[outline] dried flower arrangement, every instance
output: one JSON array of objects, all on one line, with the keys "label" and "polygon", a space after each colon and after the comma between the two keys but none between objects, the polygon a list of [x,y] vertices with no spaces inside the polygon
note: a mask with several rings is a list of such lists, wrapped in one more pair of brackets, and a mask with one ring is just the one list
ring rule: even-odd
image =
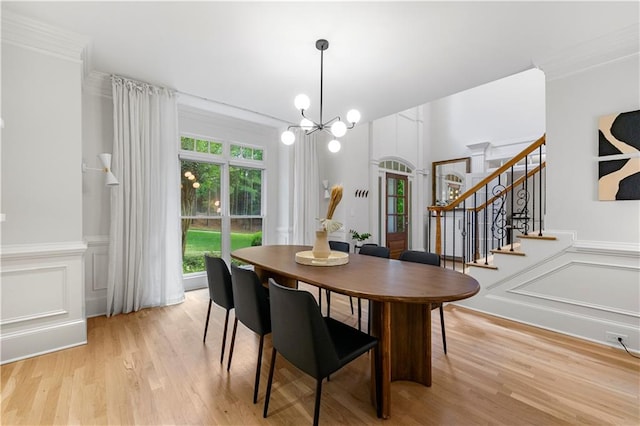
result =
[{"label": "dried flower arrangement", "polygon": [[343,224],[332,219],[334,213],[337,206],[341,200],[343,192],[343,188],[342,185],[334,185],[331,190],[331,196],[329,202],[327,213],[325,218],[320,220],[322,228],[329,233],[334,232],[342,228]]}]

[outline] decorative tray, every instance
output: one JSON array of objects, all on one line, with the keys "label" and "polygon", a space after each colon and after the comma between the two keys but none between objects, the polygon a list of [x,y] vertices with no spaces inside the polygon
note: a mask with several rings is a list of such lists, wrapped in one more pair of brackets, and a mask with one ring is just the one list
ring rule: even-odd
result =
[{"label": "decorative tray", "polygon": [[295,254],[295,261],[301,264],[313,266],[337,266],[347,264],[349,261],[349,254],[344,252],[336,251],[331,251],[331,252],[328,258],[314,258],[312,251],[302,251]]}]

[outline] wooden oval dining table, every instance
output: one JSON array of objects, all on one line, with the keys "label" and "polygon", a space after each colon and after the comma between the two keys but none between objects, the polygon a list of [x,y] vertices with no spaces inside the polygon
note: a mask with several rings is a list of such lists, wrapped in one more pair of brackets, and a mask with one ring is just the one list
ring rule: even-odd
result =
[{"label": "wooden oval dining table", "polygon": [[[268,245],[237,249],[230,254],[233,258],[254,265],[255,271],[265,283],[270,277],[283,286],[296,287],[299,280],[331,291],[369,300],[371,315],[371,334],[379,339],[379,366],[375,362],[375,358],[371,356],[372,372],[380,371],[382,418],[389,418],[391,411],[391,381],[398,380],[414,381],[431,387],[431,304],[467,299],[480,291],[480,285],[473,277],[442,267],[350,253],[348,263],[336,266],[315,266],[300,264],[295,261],[295,253],[312,250],[310,246],[292,245]],[[371,391],[373,397],[375,390],[375,374],[371,374]]]}]

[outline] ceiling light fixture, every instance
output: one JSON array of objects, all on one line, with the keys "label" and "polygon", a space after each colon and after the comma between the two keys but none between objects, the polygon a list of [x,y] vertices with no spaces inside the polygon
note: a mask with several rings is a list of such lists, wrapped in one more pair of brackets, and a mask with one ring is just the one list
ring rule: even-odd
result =
[{"label": "ceiling light fixture", "polygon": [[357,110],[353,109],[348,112],[346,118],[349,126],[337,116],[323,123],[323,57],[324,51],[328,49],[329,45],[328,41],[323,39],[316,40],[316,48],[321,52],[320,91],[320,102],[319,123],[314,122],[305,115],[305,111],[310,107],[310,100],[308,96],[303,94],[296,96],[294,103],[297,109],[299,109],[303,118],[298,126],[294,125],[290,126],[281,134],[281,141],[286,145],[292,145],[295,141],[295,134],[290,130],[293,128],[299,128],[305,131],[305,135],[311,134],[319,130],[325,131],[334,137],[328,144],[328,149],[334,153],[340,151],[341,145],[337,138],[344,136],[348,130],[353,128],[360,119],[361,115]]}]

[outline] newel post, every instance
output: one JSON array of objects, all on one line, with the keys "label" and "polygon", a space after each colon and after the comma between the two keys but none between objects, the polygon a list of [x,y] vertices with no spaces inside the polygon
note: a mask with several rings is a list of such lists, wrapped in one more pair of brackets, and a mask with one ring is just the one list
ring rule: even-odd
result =
[{"label": "newel post", "polygon": [[441,246],[442,241],[441,240],[441,210],[437,210],[435,211],[436,215],[436,223],[435,244],[435,253],[439,255],[443,254],[442,253]]}]

